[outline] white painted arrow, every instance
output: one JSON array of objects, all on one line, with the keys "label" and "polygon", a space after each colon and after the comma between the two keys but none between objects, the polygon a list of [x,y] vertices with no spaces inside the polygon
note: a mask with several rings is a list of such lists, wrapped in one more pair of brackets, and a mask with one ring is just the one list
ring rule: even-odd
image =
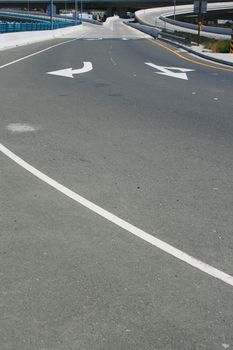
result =
[{"label": "white painted arrow", "polygon": [[[186,72],[190,72],[195,70],[191,69],[182,68],[174,67],[169,67],[159,66],[152,63],[146,62],[145,63],[145,64],[160,71],[161,72],[156,72],[154,73],[168,76],[175,78],[186,80],[188,80],[188,78]],[[179,72],[174,72],[174,71],[178,71]]]},{"label": "white painted arrow", "polygon": [[74,76],[73,75],[86,73],[87,72],[91,71],[93,68],[92,63],[90,62],[83,62],[83,67],[79,69],[73,70],[72,68],[68,68],[60,70],[55,71],[47,72],[47,74],[61,76],[70,78],[74,78]]}]

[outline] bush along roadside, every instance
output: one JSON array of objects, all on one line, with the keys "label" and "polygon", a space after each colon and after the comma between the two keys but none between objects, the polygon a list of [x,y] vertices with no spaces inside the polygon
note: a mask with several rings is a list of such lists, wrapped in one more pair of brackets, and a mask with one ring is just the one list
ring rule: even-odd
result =
[{"label": "bush along roadside", "polygon": [[230,51],[230,41],[219,41],[215,40],[214,42],[203,42],[203,46],[208,49],[212,50],[213,52],[222,53],[229,53]]},{"label": "bush along roadside", "polygon": [[[200,37],[200,45],[201,43],[204,47],[205,48],[217,53],[229,53],[230,51],[230,41],[220,40],[212,39],[208,39],[205,37]],[[176,31],[175,33],[178,35],[183,35],[181,36],[185,37],[186,41],[193,44],[193,43],[197,43],[197,35],[189,33],[187,33]]]}]

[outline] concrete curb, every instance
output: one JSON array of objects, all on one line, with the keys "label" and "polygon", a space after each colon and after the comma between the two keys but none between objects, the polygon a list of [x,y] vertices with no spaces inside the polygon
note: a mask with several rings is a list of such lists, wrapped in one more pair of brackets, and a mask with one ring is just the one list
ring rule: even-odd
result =
[{"label": "concrete curb", "polygon": [[69,27],[53,30],[39,31],[21,32],[2,34],[0,36],[0,50],[3,50],[15,47],[34,43],[49,40],[63,37],[63,36],[73,32],[82,31],[83,29],[83,25],[80,25],[76,26]]},{"label": "concrete curb", "polygon": [[171,40],[160,38],[157,39],[159,40],[168,43],[176,47],[181,48],[195,55],[208,60],[213,61],[213,62],[222,64],[227,65],[233,67],[233,63],[228,61],[226,61],[213,57],[198,52],[189,48],[188,47],[178,43],[170,41]]},{"label": "concrete curb", "polygon": [[144,25],[137,23],[127,23],[128,25],[148,34],[159,40],[167,43],[176,47],[181,48],[187,51],[188,52],[198,56],[205,59],[218,63],[233,67],[233,63],[228,61],[226,61],[200,53],[185,46],[177,42],[172,41],[168,39],[165,39],[160,37],[161,33],[156,29],[156,27],[145,25]]}]

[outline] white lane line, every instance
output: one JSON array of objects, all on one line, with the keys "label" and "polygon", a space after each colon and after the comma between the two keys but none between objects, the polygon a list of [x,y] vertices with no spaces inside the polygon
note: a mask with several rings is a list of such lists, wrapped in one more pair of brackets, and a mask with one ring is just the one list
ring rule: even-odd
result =
[{"label": "white lane line", "polygon": [[151,235],[131,224],[123,220],[115,215],[100,207],[71,190],[49,177],[26,162],[8,149],[4,145],[0,144],[0,151],[19,165],[35,176],[41,180],[70,198],[104,218],[127,231],[147,242],[153,245],[163,251],[205,273],[222,281],[229,285],[233,286],[233,276],[229,275],[218,269],[201,261],[182,251]]},{"label": "white lane line", "polygon": [[113,65],[116,66],[117,64],[113,58],[111,56],[110,59]]},{"label": "white lane line", "polygon": [[5,128],[13,133],[17,133],[32,132],[38,130],[38,126],[37,128],[34,126],[29,124],[23,123],[11,123],[5,127]]},{"label": "white lane line", "polygon": [[34,53],[23,57],[16,60],[10,62],[1,66],[0,65],[0,69],[1,69],[14,64],[18,62],[22,61],[26,59],[34,56],[49,50],[56,47],[72,42],[78,40],[78,38],[74,38],[76,39],[72,39],[58,44],[53,45],[39,51],[35,52]]},{"label": "white lane line", "polygon": [[92,41],[96,41],[103,40],[103,38],[101,37],[99,38],[87,38],[83,40]]}]

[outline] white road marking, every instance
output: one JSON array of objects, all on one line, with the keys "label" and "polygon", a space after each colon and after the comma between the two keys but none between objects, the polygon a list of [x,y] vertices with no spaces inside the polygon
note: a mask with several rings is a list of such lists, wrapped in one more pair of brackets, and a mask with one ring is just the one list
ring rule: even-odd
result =
[{"label": "white road marking", "polygon": [[230,275],[210,265],[205,263],[161,240],[125,221],[113,214],[88,200],[71,190],[49,177],[26,162],[8,149],[4,145],[0,144],[0,151],[19,165],[38,178],[49,185],[73,200],[87,208],[116,225],[149,243],[170,255],[213,277],[222,281],[229,285],[233,286],[233,276]]},{"label": "white road marking", "polygon": [[11,124],[7,125],[6,129],[14,133],[16,132],[20,133],[27,132],[32,132],[37,130],[38,128],[35,127],[29,124],[21,123],[9,123]]},{"label": "white road marking", "polygon": [[[191,69],[182,68],[174,67],[169,67],[159,66],[149,62],[145,62],[145,64],[160,71],[161,72],[154,72],[157,74],[163,75],[175,78],[186,80],[188,80],[188,78],[186,72],[190,72],[195,70]],[[174,71],[178,71],[179,72],[174,72]]]},{"label": "white road marking", "polygon": [[91,62],[83,62],[83,67],[79,69],[74,70],[71,68],[67,68],[65,69],[48,72],[47,73],[47,74],[59,76],[65,77],[74,78],[73,75],[81,74],[86,73],[92,70],[93,68],[93,66]]},{"label": "white road marking", "polygon": [[72,42],[78,40],[78,38],[76,38],[71,40],[70,40],[57,44],[50,46],[42,50],[38,51],[34,53],[23,57],[16,60],[10,62],[1,66],[0,65],[0,69],[4,68],[11,65],[24,60],[26,59],[34,56],[49,50],[56,47]]},{"label": "white road marking", "polygon": [[91,41],[94,41],[103,40],[103,38],[87,38],[83,40]]},{"label": "white road marking", "polygon": [[117,64],[113,58],[111,56],[110,59],[113,65],[116,66]]},{"label": "white road marking", "polygon": [[184,53],[188,52],[184,49],[179,49],[175,51],[178,53]]}]

